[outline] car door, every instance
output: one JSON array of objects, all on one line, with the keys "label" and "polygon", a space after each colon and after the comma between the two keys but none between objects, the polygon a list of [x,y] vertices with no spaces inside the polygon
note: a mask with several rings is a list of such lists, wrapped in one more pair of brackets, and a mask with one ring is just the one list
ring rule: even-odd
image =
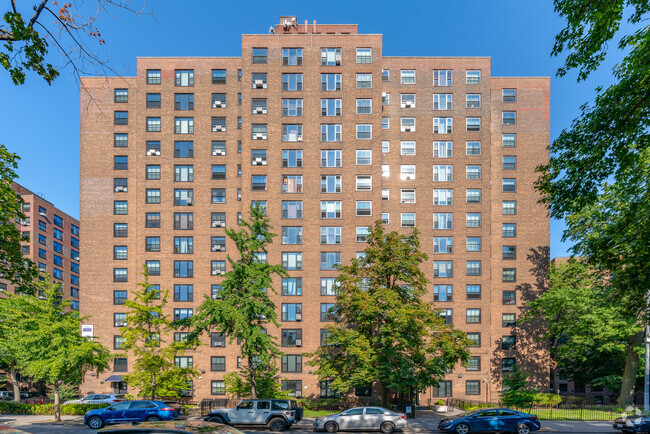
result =
[{"label": "car door", "polygon": [[271,401],[255,401],[255,410],[253,414],[253,420],[255,424],[266,424],[268,417],[269,419],[271,408]]},{"label": "car door", "polygon": [[130,406],[127,412],[126,416],[129,421],[137,421],[142,422],[146,420],[149,416],[158,415],[158,408],[155,403],[148,401],[133,401]]},{"label": "car door", "polygon": [[349,429],[351,430],[364,429],[363,422],[364,412],[364,408],[354,408],[344,412],[340,414],[339,421],[339,425],[340,429]]},{"label": "car door", "polygon": [[385,417],[382,409],[374,407],[365,407],[365,414],[363,418],[363,427],[367,429],[379,429]]},{"label": "car door", "polygon": [[232,413],[232,422],[236,424],[252,424],[254,409],[254,401],[242,401],[235,409]]},{"label": "car door", "polygon": [[123,403],[118,403],[106,409],[102,416],[107,424],[108,423],[123,422],[127,421],[127,413],[132,402],[121,402]]},{"label": "car door", "polygon": [[520,417],[518,413],[512,410],[499,410],[499,420],[501,424],[502,430],[511,432],[515,432],[519,421]]},{"label": "car door", "polygon": [[498,430],[498,422],[499,410],[485,410],[475,415],[472,421],[471,426],[471,431],[494,431]]}]

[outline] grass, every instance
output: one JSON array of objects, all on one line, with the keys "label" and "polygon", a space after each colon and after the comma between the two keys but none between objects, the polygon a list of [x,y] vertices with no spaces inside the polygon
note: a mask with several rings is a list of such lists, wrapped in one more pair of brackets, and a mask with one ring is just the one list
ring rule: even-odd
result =
[{"label": "grass", "polygon": [[315,418],[325,416],[336,413],[336,411],[328,410],[314,410],[304,409],[304,412],[303,417],[310,418]]},{"label": "grass", "polygon": [[558,410],[546,408],[533,409],[529,413],[536,415],[539,420],[556,420],[579,421],[610,421],[620,417],[622,412],[591,409],[560,409]]}]

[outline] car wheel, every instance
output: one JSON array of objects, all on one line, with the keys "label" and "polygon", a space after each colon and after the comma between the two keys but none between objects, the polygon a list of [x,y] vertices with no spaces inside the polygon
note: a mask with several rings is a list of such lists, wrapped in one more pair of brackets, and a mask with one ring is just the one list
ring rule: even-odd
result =
[{"label": "car wheel", "polygon": [[395,425],[391,422],[385,422],[381,424],[380,429],[382,433],[391,433],[395,429]]},{"label": "car wheel", "polygon": [[151,416],[145,419],[147,420],[145,421],[150,422],[158,422],[162,420],[160,417],[156,416]]},{"label": "car wheel", "polygon": [[214,416],[216,417],[212,417],[207,421],[210,422],[224,424],[224,422],[223,418],[219,416]]},{"label": "car wheel", "polygon": [[457,434],[466,434],[470,432],[470,428],[468,424],[464,423],[459,423],[461,424],[456,425],[454,432]]},{"label": "car wheel", "polygon": [[532,431],[531,430],[529,425],[525,423],[522,423],[517,426],[517,434],[528,434]]},{"label": "car wheel", "polygon": [[88,419],[87,423],[90,428],[95,429],[101,429],[105,425],[103,420],[101,417],[97,416],[93,416]]},{"label": "car wheel", "polygon": [[273,418],[268,424],[269,429],[273,431],[281,431],[285,429],[287,424],[286,425],[286,421],[282,418],[277,417],[279,418]]},{"label": "car wheel", "polygon": [[325,431],[329,432],[330,433],[334,433],[338,431],[338,426],[336,423],[332,422],[327,422],[324,427]]}]

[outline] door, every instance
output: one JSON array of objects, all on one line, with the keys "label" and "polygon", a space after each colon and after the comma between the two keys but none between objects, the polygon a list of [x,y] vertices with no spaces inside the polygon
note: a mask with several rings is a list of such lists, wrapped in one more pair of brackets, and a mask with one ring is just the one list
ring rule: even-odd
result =
[{"label": "door", "polygon": [[251,424],[253,419],[254,407],[254,401],[242,401],[235,409],[233,412],[228,414],[233,416],[231,418],[234,424]]},{"label": "door", "polygon": [[498,431],[499,420],[499,410],[486,410],[481,412],[476,415],[471,426],[471,431]]},{"label": "door", "polygon": [[379,429],[384,419],[384,412],[382,409],[371,407],[367,407],[365,410],[365,415],[363,420],[363,424],[364,428],[371,429]]},{"label": "door", "polygon": [[509,410],[500,410],[499,421],[502,428],[505,431],[515,432],[518,424],[519,418],[518,414],[516,412]]},{"label": "door", "polygon": [[267,421],[270,415],[271,405],[271,401],[258,401],[255,403],[256,409],[254,415],[254,424],[266,424]]},{"label": "door", "polygon": [[143,401],[134,401],[129,408],[126,415],[129,421],[145,421],[147,417],[154,415],[158,416],[158,408],[153,402]]},{"label": "door", "polygon": [[339,425],[340,429],[348,429],[353,430],[360,429],[364,429],[363,423],[364,413],[364,408],[354,408],[341,413],[339,419]]},{"label": "door", "polygon": [[127,412],[132,402],[122,402],[114,405],[110,407],[105,411],[103,415],[105,422],[110,423],[127,421]]}]

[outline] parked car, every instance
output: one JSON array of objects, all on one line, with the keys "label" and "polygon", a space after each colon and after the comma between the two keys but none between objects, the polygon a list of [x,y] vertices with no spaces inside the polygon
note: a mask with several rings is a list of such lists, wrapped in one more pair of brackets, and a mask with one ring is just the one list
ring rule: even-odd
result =
[{"label": "parked car", "polygon": [[457,434],[466,434],[470,432],[514,432],[518,434],[528,434],[533,431],[539,430],[541,426],[536,416],[505,408],[492,408],[488,409],[480,409],[467,412],[455,416],[444,418],[439,421],[438,428],[443,431],[453,432]]},{"label": "parked car", "polygon": [[[0,400],[5,401],[13,401],[14,399],[14,392],[12,391],[0,391]],[[27,399],[32,395],[30,392],[22,391],[20,393],[20,400]]]},{"label": "parked car", "polygon": [[289,427],[302,419],[303,411],[294,400],[282,399],[247,399],[241,401],[235,408],[229,409],[225,408],[212,410],[204,419],[204,421],[230,425],[267,425],[272,431],[279,431]]},{"label": "parked car", "polygon": [[613,423],[613,429],[620,430],[624,433],[641,432],[650,432],[650,414],[643,415],[631,415],[615,419]]},{"label": "parked car", "polygon": [[169,434],[173,433],[188,434],[193,434],[197,433],[206,434],[242,434],[242,431],[226,425],[200,422],[178,421],[172,421],[170,422],[150,422],[127,424],[114,425],[110,427],[105,427],[98,431],[98,434],[153,434],[160,433]]},{"label": "parked car", "polygon": [[185,417],[185,408],[178,404],[162,401],[140,400],[126,401],[115,403],[109,407],[87,411],[84,416],[84,423],[93,429],[101,429],[104,425],[128,422],[144,422],[171,421]]},{"label": "parked car", "polygon": [[398,413],[381,407],[358,407],[349,409],[337,414],[317,418],[313,426],[314,431],[326,431],[332,433],[342,430],[361,430],[365,431],[374,430],[379,430],[385,433],[389,433],[396,429],[402,429],[407,426],[406,415],[402,413]]},{"label": "parked car", "polygon": [[117,402],[125,401],[125,395],[103,394],[91,394],[79,399],[65,401],[63,404],[107,404],[111,405]]}]

